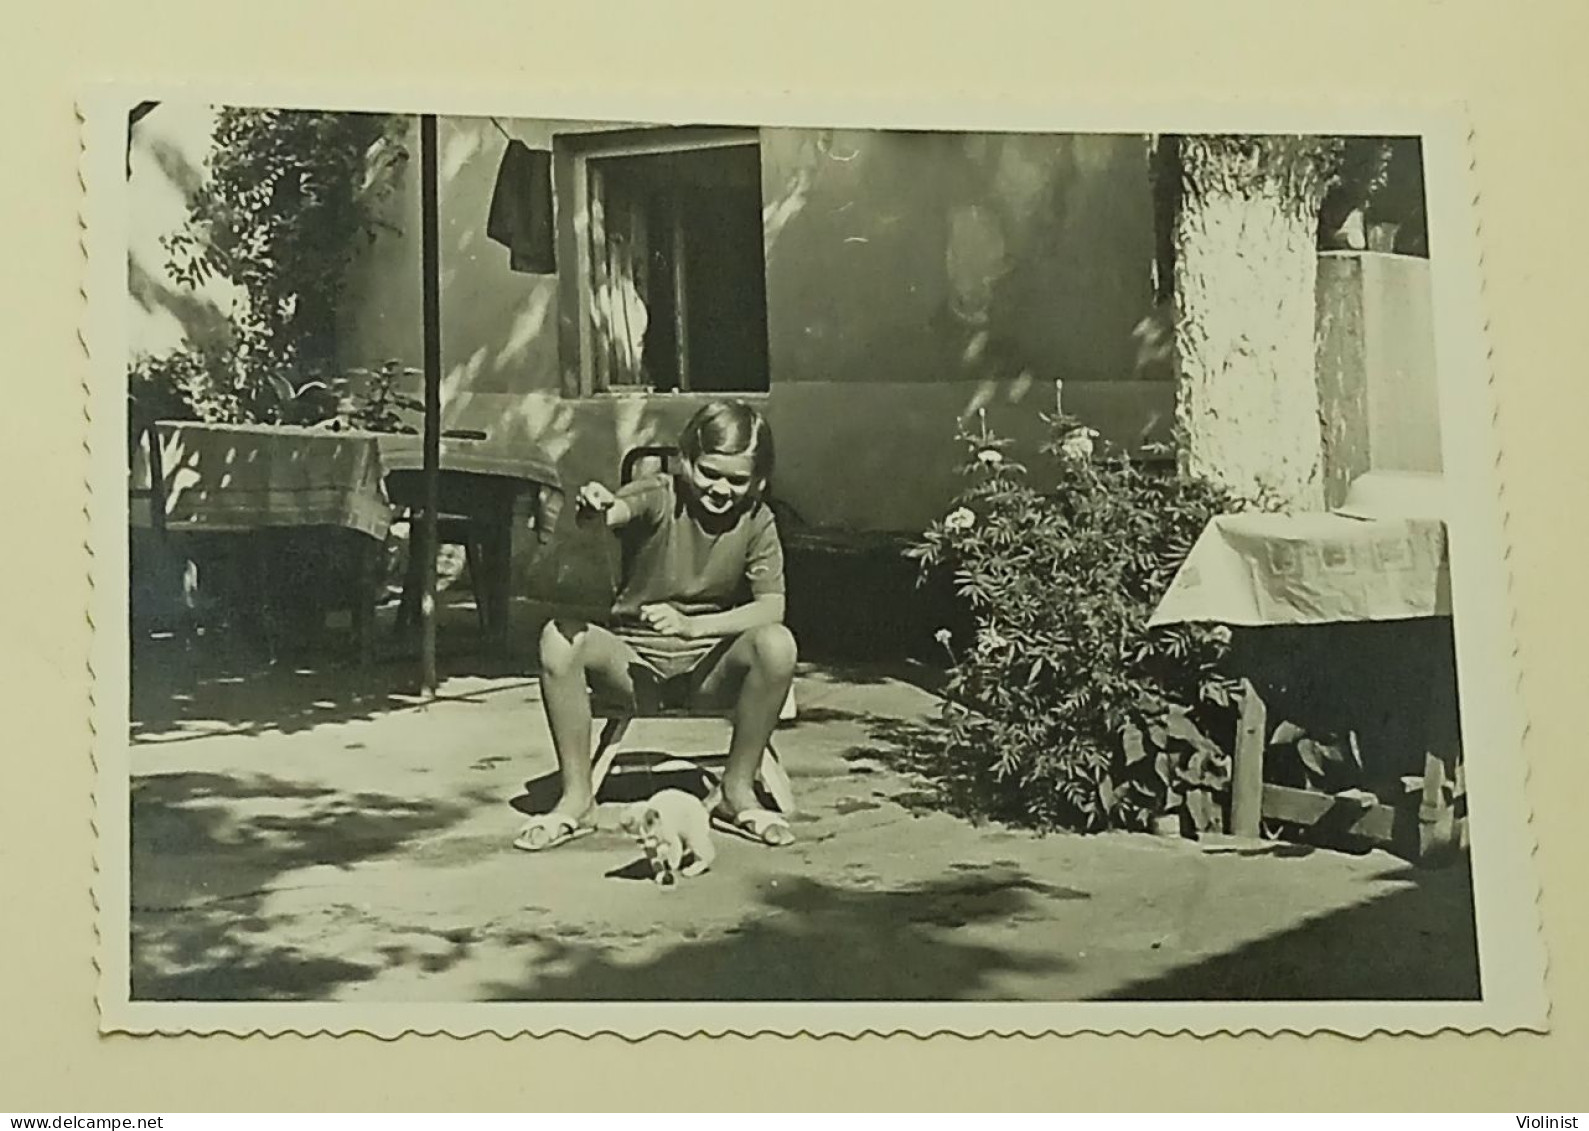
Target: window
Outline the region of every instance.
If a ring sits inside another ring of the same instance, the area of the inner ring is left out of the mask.
[[[630,389],[666,392],[764,392],[768,386],[766,295],[759,140],[754,131],[677,128],[562,136],[557,139],[561,191],[573,206],[562,211],[563,239],[571,244],[577,268],[566,276],[562,291],[565,310],[577,312],[567,342],[578,360],[567,375],[568,390],[579,394]]]

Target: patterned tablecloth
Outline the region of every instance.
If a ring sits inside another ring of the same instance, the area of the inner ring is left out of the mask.
[[[1437,519],[1420,517],[1361,518],[1322,513],[1293,515],[1247,514],[1217,516],[1203,531],[1150,620],[1150,625],[1203,621],[1239,626],[1299,625],[1451,616],[1451,601],[1445,525]]]
[[[265,527],[335,525],[383,539],[395,515],[385,486],[389,474],[420,471],[423,464],[422,438],[418,435],[330,431],[310,428],[165,422],[157,425],[166,498],[166,524],[169,529],[238,532]],[[556,465],[537,453],[508,453],[476,441],[444,439],[441,456],[442,473],[498,477],[518,481],[534,496],[537,530],[548,537],[562,499]],[[149,526],[150,459],[146,439],[132,460],[131,485],[134,497],[129,519],[136,526]]]

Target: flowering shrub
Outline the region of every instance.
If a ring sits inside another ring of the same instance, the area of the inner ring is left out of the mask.
[[[947,629],[938,634],[951,659],[946,691],[943,771],[975,814],[1049,827],[1143,829],[1169,814],[1202,829],[1218,822],[1235,722],[1235,683],[1219,670],[1229,639],[1227,629],[1184,625],[1148,630],[1147,620],[1208,520],[1238,506],[1223,490],[1205,481],[1144,470],[1120,454],[1100,454],[1097,433],[1068,418],[1057,418],[1042,452],[1059,476],[1056,488],[1041,491],[1031,484],[1028,469],[1009,456],[1009,442],[981,429],[964,435],[966,485],[949,513],[927,530],[910,552],[926,572],[947,568],[976,623],[972,638],[956,641]]]

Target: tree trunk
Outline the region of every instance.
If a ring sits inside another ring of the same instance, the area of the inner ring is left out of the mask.
[[[1239,495],[1290,510],[1318,509],[1323,506],[1322,433],[1315,369],[1316,238],[1319,210],[1339,142],[1311,138],[1187,136],[1180,139],[1183,199],[1175,224],[1174,252],[1176,349],[1179,363],[1177,414],[1183,471],[1217,481]]]

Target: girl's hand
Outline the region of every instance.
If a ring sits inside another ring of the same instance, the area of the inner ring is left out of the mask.
[[[642,620],[651,630],[663,635],[685,638],[691,638],[694,633],[694,620],[670,604],[651,604],[640,607],[639,613]]]
[[[593,481],[584,485],[579,491],[576,497],[576,507],[579,516],[587,518],[605,514],[616,503],[616,498],[612,491],[599,481]]]

